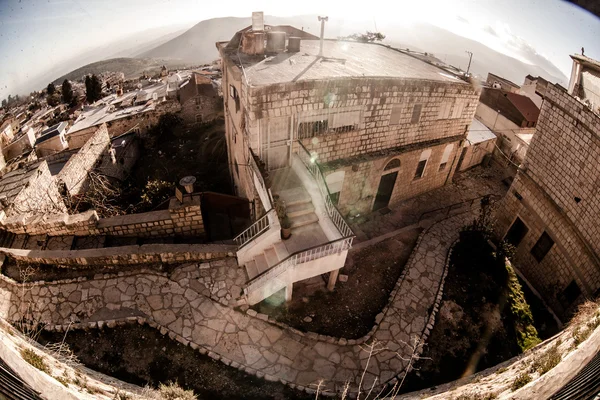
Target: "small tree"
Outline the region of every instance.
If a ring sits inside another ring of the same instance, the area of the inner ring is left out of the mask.
[[[57,93],[52,95],[48,95],[47,100],[47,104],[52,107],[53,107],[57,106],[60,102],[60,98]]]
[[[47,87],[47,94],[49,95],[53,95],[56,91],[56,89],[53,83],[49,83]]]
[[[387,37],[383,34],[379,32],[374,32],[368,31],[365,33],[356,33],[348,36],[342,39],[348,39],[364,43],[368,43],[376,41],[381,41]]]
[[[73,105],[74,100],[74,96],[72,88],[72,86],[69,81],[65,79],[62,84],[62,98],[63,102],[69,104],[69,105]]]

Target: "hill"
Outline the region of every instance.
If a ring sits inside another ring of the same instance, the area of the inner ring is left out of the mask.
[[[386,35],[385,43],[398,47],[431,52],[449,64],[466,68],[469,59],[464,50],[469,50],[474,53],[471,71],[484,77],[490,72],[503,76],[519,84],[523,82],[524,77],[528,74],[536,76],[540,75],[553,82],[565,83],[568,79],[552,63],[538,55],[534,56],[537,65],[531,65],[501,53],[473,40],[455,34],[449,31],[427,23],[401,24],[379,24],[378,29]],[[237,18],[227,17],[201,21],[182,34],[152,49],[140,54],[140,57],[167,59],[196,64],[210,62],[219,56],[214,42],[230,40],[235,32],[251,24],[251,18]],[[343,20],[330,18],[326,26],[326,37],[333,38],[374,29],[371,22],[354,22],[350,24]],[[307,15],[285,18],[266,16],[264,22],[272,25],[289,24],[319,36],[320,26],[316,16]]]
[[[115,58],[104,60],[85,65],[70,72],[54,80],[54,84],[61,84],[65,79],[72,80],[79,80],[84,76],[90,74],[98,74],[106,71],[113,72],[123,72],[126,79],[139,77],[143,72],[147,72],[151,74],[156,72],[165,64],[170,68],[180,67],[184,66],[179,63],[171,61],[165,61],[142,58]]]

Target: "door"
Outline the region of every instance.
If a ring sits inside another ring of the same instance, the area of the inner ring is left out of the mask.
[[[456,171],[460,171],[461,166],[464,159],[467,151],[467,147],[464,147],[462,150],[462,151],[457,164]]]
[[[391,197],[395,184],[397,178],[398,172],[395,172],[386,174],[382,176],[380,182],[372,210],[374,211],[378,210],[387,206]]]
[[[518,246],[528,231],[527,227],[518,216],[503,239],[518,248]]]
[[[280,118],[269,119],[267,129],[266,154],[265,158],[268,170],[273,170],[288,167],[289,163],[291,141],[290,134],[290,121],[288,117],[284,117]]]

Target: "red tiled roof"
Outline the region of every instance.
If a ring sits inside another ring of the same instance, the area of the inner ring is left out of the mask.
[[[506,93],[506,95],[509,100],[517,109],[523,116],[527,120],[531,122],[536,122],[538,118],[540,111],[533,101],[527,96],[521,95],[514,93]]]

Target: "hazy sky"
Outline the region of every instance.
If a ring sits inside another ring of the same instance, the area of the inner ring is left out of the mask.
[[[310,0],[294,1],[263,1],[151,0],[47,0],[41,1],[19,0],[0,0],[0,98],[22,91],[23,82],[47,72],[58,64],[85,51],[150,28],[186,23],[191,25],[204,19],[228,16],[249,17],[252,11],[262,10],[268,15],[288,16],[306,14],[322,14],[351,21],[360,20],[405,23],[412,21],[426,21],[483,43],[506,54],[531,63],[536,52],[550,60],[568,77],[570,73],[571,61],[567,54],[578,52],[584,45],[587,55],[600,59],[600,19],[568,3],[556,0],[447,0],[431,1],[427,0],[362,2]]]

